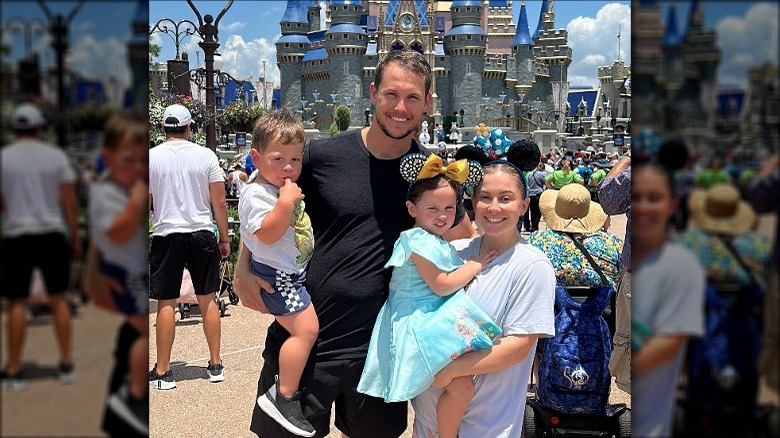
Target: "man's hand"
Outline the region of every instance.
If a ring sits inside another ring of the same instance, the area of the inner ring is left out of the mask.
[[[230,255],[230,246],[229,241],[223,241],[221,240],[218,245],[218,246],[220,253],[222,259],[227,259]]]
[[[233,281],[233,287],[239,296],[241,303],[246,307],[259,312],[268,314],[269,312],[262,299],[260,293],[261,288],[269,293],[274,293],[273,286],[261,278],[251,273],[249,268],[250,260],[249,251],[242,242],[239,252],[239,256],[236,263]]]

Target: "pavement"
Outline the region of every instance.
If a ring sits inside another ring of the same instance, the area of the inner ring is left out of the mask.
[[[257,379],[263,364],[261,355],[267,328],[274,318],[253,311],[240,305],[228,307],[222,322],[222,356],[226,371],[226,381],[214,384],[207,382],[206,369],[208,353],[202,329],[202,321],[195,306],[190,317],[177,322],[172,359],[177,388],[170,391],[152,390],[150,394],[150,435],[154,437],[209,436],[254,437],[248,429],[255,398]],[[74,385],[63,386],[56,379],[57,354],[49,315],[30,317],[23,355],[24,370],[31,376],[27,391],[18,393],[0,392],[0,436],[74,436],[83,437],[104,436],[100,428],[115,338],[122,319],[87,304],[78,306],[78,314],[73,321],[73,354],[78,378]],[[775,231],[775,216],[760,216],[759,229],[772,238]],[[767,389],[762,383],[758,402],[778,405],[778,393]],[[623,237],[625,229],[625,216],[613,216],[610,231]],[[155,361],[155,313],[150,317],[150,367]],[[613,385],[611,401],[631,404],[630,396]],[[411,427],[414,413],[410,408],[408,422]],[[331,436],[341,436],[333,426]],[[3,338],[5,342],[5,322],[2,321]],[[402,437],[412,437],[408,428]],[[6,316],[3,308],[0,317]]]

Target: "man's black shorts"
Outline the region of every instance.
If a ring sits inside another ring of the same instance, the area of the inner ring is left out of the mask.
[[[220,287],[219,268],[220,255],[215,234],[209,231],[199,231],[190,233],[174,233],[164,236],[152,236],[150,259],[150,298],[161,300],[179,299],[184,267],[189,270],[196,295],[206,295],[217,291]]]
[[[371,397],[357,392],[356,390],[365,362],[365,356],[359,359],[316,361],[316,350],[312,350],[302,376],[300,384],[302,410],[307,419],[316,429],[316,438],[329,436],[330,428],[331,409],[335,402],[335,426],[343,433],[351,438],[394,438],[399,436],[406,430],[408,414],[408,402],[385,403],[381,398]],[[264,363],[258,383],[257,398],[262,395],[275,383],[275,377],[278,373],[278,354],[282,341],[269,333],[263,354]],[[250,430],[261,437],[295,437],[266,415],[255,402]]]
[[[2,239],[3,266],[2,271],[2,284],[0,296],[18,299],[23,299],[29,297],[33,267],[39,267],[43,276],[47,293],[51,295],[64,293],[68,288],[70,277],[70,254],[65,234],[56,232],[36,235],[24,235],[16,237],[7,237]]]

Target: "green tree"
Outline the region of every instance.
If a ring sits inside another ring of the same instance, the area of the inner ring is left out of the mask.
[[[155,44],[151,42],[151,38],[150,37],[149,50],[150,60],[153,60],[160,55],[161,47],[160,45]]]
[[[347,130],[350,124],[351,115],[350,111],[348,107],[344,105],[340,105],[337,109],[336,116],[336,122],[338,127],[339,133]]]

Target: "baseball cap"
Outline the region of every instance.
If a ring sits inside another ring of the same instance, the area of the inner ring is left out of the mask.
[[[12,117],[12,127],[15,129],[31,129],[44,125],[44,120],[42,112],[35,106],[32,104],[26,103],[18,106],[14,111]]]
[[[175,104],[167,107],[164,111],[163,118],[163,127],[175,128],[178,127],[184,127],[192,122],[191,114],[185,106],[179,104]]]

